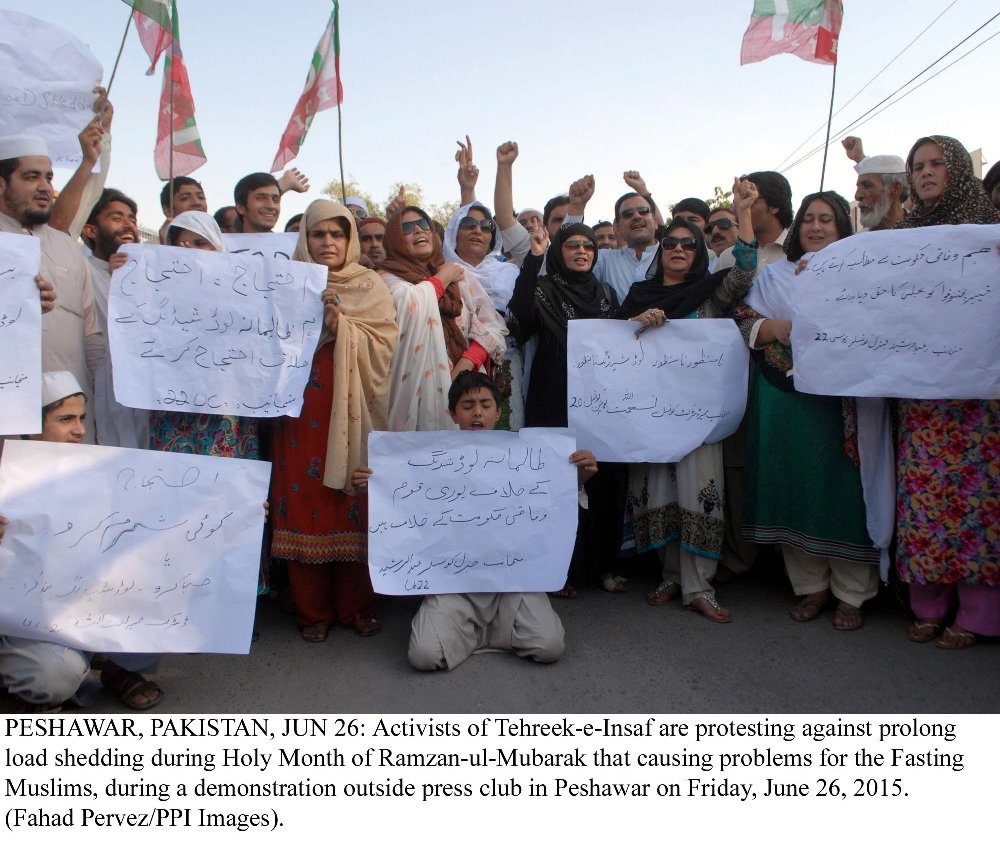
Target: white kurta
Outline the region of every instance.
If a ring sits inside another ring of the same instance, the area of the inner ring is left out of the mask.
[[[46,225],[25,227],[14,219],[0,212],[0,231],[35,236],[40,239],[41,253],[40,275],[53,284],[57,297],[54,310],[42,317],[42,372],[65,370],[72,372],[83,389],[89,405],[94,401],[94,372],[101,362],[103,343],[95,305],[90,271],[78,245],[67,235]],[[87,411],[85,443],[95,443],[93,412]]]
[[[95,390],[93,411],[96,427],[97,442],[102,445],[144,449],[148,447],[149,435],[149,410],[124,407],[114,399],[112,362],[108,340],[108,300],[110,285],[110,276],[107,262],[92,256],[88,259],[91,269],[97,317],[104,345],[104,357],[95,373]]]

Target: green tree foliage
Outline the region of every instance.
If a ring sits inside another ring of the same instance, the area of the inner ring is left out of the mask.
[[[726,191],[719,185],[714,188],[714,197],[707,199],[708,206],[713,210],[721,207],[727,207],[732,205],[733,195],[731,191]]]
[[[420,185],[414,183],[398,182],[394,183],[384,200],[380,201],[362,189],[352,175],[343,187],[339,179],[332,180],[320,191],[339,203],[345,196],[357,196],[363,199],[368,206],[369,214],[384,217],[386,209],[399,195],[402,188],[405,204],[424,208],[433,219],[446,227],[459,205],[458,201],[453,201],[430,205],[425,205],[423,191]]]

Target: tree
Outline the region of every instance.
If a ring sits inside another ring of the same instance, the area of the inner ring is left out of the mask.
[[[723,190],[719,185],[714,188],[714,196],[706,201],[713,210],[721,207],[728,207],[732,205],[732,192]]]
[[[357,196],[364,200],[368,206],[370,214],[383,215],[384,205],[380,205],[371,195],[363,191],[358,183],[354,180],[352,175],[343,187],[340,179],[335,179],[329,183],[320,191],[335,201],[342,202],[347,196]]]
[[[349,176],[342,195],[340,179],[336,179],[328,183],[321,192],[337,202],[341,202],[345,196],[358,196],[366,202],[369,214],[385,217],[386,208],[399,197],[401,188],[406,205],[423,207],[434,220],[446,227],[459,205],[457,201],[450,201],[425,207],[422,187],[415,183],[395,182],[384,201],[379,201],[363,190],[353,176]]]

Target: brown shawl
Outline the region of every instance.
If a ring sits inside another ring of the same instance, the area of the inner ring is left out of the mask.
[[[387,257],[379,267],[380,271],[392,274],[408,282],[415,284],[434,276],[445,262],[441,240],[437,234],[433,220],[420,207],[408,206],[388,218],[383,245]],[[447,352],[452,365],[456,364],[468,347],[468,343],[458,319],[463,310],[463,302],[457,284],[451,283],[439,303]],[[419,214],[431,225],[428,233],[434,244],[433,252],[424,263],[410,254],[407,242],[402,232],[402,217],[408,210]]]
[[[327,487],[352,493],[351,476],[356,468],[367,465],[368,432],[387,429],[390,366],[398,335],[393,302],[387,287],[376,273],[359,265],[360,246],[353,215],[346,207],[332,201],[318,200],[310,203],[303,218],[293,259],[315,264],[308,251],[308,231],[324,220],[338,218],[346,220],[349,238],[346,261],[342,268],[328,271],[327,288],[335,288],[340,298],[340,316],[335,337],[324,327],[317,350],[333,342],[333,396],[323,479]]]

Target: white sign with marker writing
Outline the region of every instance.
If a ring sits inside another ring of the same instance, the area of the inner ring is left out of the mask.
[[[678,319],[636,335],[639,325],[634,321],[572,320],[568,323],[567,389],[569,426],[576,434],[579,447],[591,450],[600,461],[664,463],[677,462],[703,444],[721,441],[737,430],[746,408],[749,360],[747,346],[733,320],[721,319]]]
[[[325,266],[242,254],[237,255],[184,248],[130,244],[123,248],[130,259],[111,277],[108,318],[116,400],[123,405],[136,408],[256,417],[298,416],[322,324],[321,292],[328,282]]]
[[[0,232],[0,434],[30,434],[41,432],[41,352],[42,318],[39,293],[35,280],[40,264],[40,244],[36,237]]]
[[[0,551],[0,634],[54,642],[91,652],[185,652],[248,653],[252,631],[270,463],[257,461],[85,445],[13,440],[6,443],[0,467],[0,510],[10,520]]]
[[[369,485],[369,568],[375,592],[393,595],[420,595],[446,593],[555,591],[564,585],[576,535],[578,503],[577,470],[568,460],[577,445],[567,429],[523,429],[519,433],[486,431],[370,433],[369,458],[373,473]]]
[[[69,31],[30,16],[0,9],[0,136],[30,134],[41,136],[46,142],[54,166],[75,167],[83,160],[78,135],[93,117],[94,87],[102,82],[103,68],[87,46]]]
[[[792,344],[795,388],[800,391],[825,395],[948,399],[993,399],[1000,395],[1000,225],[937,226],[858,234],[832,244],[813,255],[791,285]]]
[[[278,259],[291,260],[298,240],[298,233],[290,232],[270,232],[268,233],[224,233],[222,238],[228,253],[241,254],[248,253],[257,256],[264,256]]]

